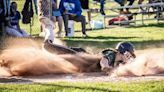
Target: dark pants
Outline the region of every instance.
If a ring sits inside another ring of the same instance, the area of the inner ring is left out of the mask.
[[[125,4],[124,5],[124,0],[115,0],[115,3],[116,1],[119,5],[120,3],[120,6],[124,6]],[[126,0],[130,3],[128,4],[129,6],[133,5],[133,4],[135,0]],[[129,8],[126,8],[126,10],[129,10]],[[120,10],[123,11],[123,9]]]
[[[33,0],[35,9],[36,14],[38,14],[38,11],[37,0]]]
[[[105,0],[100,0],[100,11],[104,11],[104,8]]]
[[[68,28],[68,20],[73,20],[77,22],[81,22],[82,29],[82,33],[85,34],[86,34],[86,21],[85,16],[82,15],[78,16],[71,16],[67,14],[64,14],[63,17],[65,29],[65,34],[67,37],[69,29]]]

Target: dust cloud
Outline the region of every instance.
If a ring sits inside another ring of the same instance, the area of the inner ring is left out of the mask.
[[[119,67],[114,70],[111,76],[139,76],[152,75],[162,73],[164,73],[164,49],[160,48],[162,49],[155,49],[139,51],[137,55],[137,58],[134,60],[135,61],[128,64],[119,66]]]
[[[100,57],[96,55],[82,54],[84,53],[74,54],[68,54],[58,55],[54,53],[51,53],[42,48],[43,41],[41,39],[40,41],[35,39],[21,38],[9,38],[5,40],[5,44],[3,45],[3,49],[1,49],[0,60],[0,76],[15,76],[34,75],[41,75],[55,73],[55,74],[66,73],[70,73],[87,72],[98,71],[100,70],[99,66],[97,69],[97,63],[99,62],[100,58]],[[62,41],[57,41],[56,39],[55,43],[61,44],[63,44]],[[86,68],[87,66],[88,68],[88,69]]]
[[[17,75],[27,75],[25,74],[37,75],[54,72],[59,73],[73,73],[76,68],[70,63],[56,55],[54,55],[50,53],[45,50],[42,50],[42,44],[43,40],[42,39],[36,40],[37,39],[23,38],[8,38],[3,41],[5,42],[1,48],[0,63],[1,68],[0,69],[0,75],[8,76]],[[63,42],[59,41],[58,41],[60,45]],[[56,67],[56,69],[52,68],[50,67]],[[60,66],[64,66],[65,67],[58,67]],[[68,66],[65,66],[66,64]],[[57,40],[56,41],[57,43]]]
[[[100,61],[102,56],[98,54],[99,55],[85,53],[71,54],[60,54],[60,55],[53,53],[51,53],[47,51],[42,49],[43,41],[43,39],[38,38],[33,39],[29,38],[6,38],[0,45],[1,46],[0,51],[0,76],[14,76],[37,75],[52,74],[71,73],[92,72],[100,72],[101,68],[99,64]],[[154,49],[150,48],[152,49],[136,51],[137,55],[137,57],[134,62],[129,63],[125,65],[121,65],[117,68],[113,70],[112,74],[109,76],[136,76],[151,75],[160,73],[164,73],[164,48]],[[61,45],[65,45],[66,44],[61,41],[56,39],[54,42]]]

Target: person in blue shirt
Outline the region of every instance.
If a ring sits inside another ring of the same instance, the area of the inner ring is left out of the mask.
[[[60,3],[59,8],[62,14],[64,22],[65,30],[65,35],[67,38],[68,34],[68,30],[69,32],[68,25],[68,20],[73,20],[79,22],[81,22],[82,30],[83,37],[86,37],[87,36],[86,31],[86,21],[85,16],[81,15],[82,11],[81,5],[79,0],[61,0]]]
[[[28,34],[23,30],[20,28],[19,21],[21,19],[21,15],[20,14],[18,10],[17,12],[17,3],[16,2],[12,2],[11,5],[11,10],[10,19],[10,23],[6,28],[6,30],[7,34],[12,36],[19,37],[29,37],[29,34]]]
[[[19,22],[20,18],[21,20],[21,16],[19,12],[19,11],[16,10],[16,3],[14,2],[12,2],[11,7],[11,16],[10,14],[11,21],[10,22],[12,26],[16,26],[19,30],[20,29]]]

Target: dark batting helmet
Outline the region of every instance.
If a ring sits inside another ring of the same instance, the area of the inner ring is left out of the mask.
[[[135,59],[136,55],[134,53],[134,45],[132,43],[128,42],[119,42],[116,47],[117,50],[122,54],[123,54],[127,51],[131,53],[131,54]]]

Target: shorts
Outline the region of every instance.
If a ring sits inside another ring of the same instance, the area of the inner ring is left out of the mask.
[[[60,10],[53,10],[52,14],[53,13],[52,15],[57,17],[60,16],[61,16],[61,14]]]

